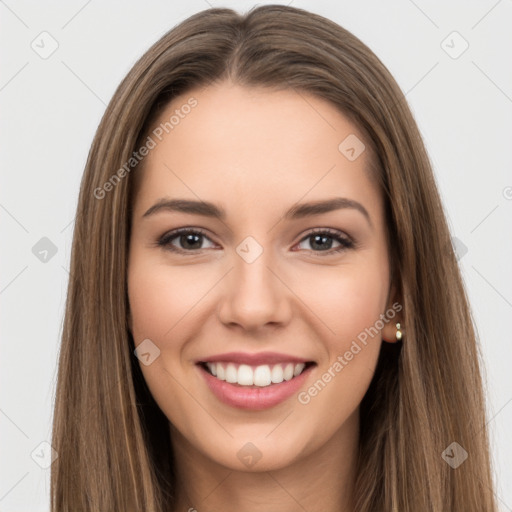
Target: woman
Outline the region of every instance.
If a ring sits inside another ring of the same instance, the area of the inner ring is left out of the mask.
[[[112,98],[92,145],[81,186],[73,244],[70,279],[59,367],[52,445],[60,455],[52,467],[52,510],[123,510],[408,511],[495,511],[478,351],[469,308],[431,168],[419,131],[399,87],[381,62],[362,42],[333,22],[304,10],[281,6],[261,6],[242,16],[228,9],[211,9],[194,15],[163,36],[133,67]]]

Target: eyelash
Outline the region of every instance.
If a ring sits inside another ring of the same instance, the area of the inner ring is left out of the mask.
[[[316,228],[303,237],[299,242],[300,243],[315,235],[319,234],[326,235],[340,243],[340,247],[323,251],[316,251],[310,250],[310,252],[317,253],[318,256],[331,255],[348,249],[352,249],[356,246],[355,242],[346,236],[343,236],[341,232],[328,228]],[[189,250],[181,249],[171,245],[171,241],[181,235],[194,234],[200,235],[209,239],[208,235],[202,230],[198,228],[179,228],[163,235],[157,242],[156,245],[175,253],[191,255],[189,254],[200,253],[203,249],[195,250]]]

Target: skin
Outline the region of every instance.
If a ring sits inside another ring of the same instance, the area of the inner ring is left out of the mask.
[[[398,314],[307,404],[300,404],[296,395],[268,410],[246,411],[222,403],[211,393],[194,362],[206,356],[232,351],[254,352],[273,351],[300,356],[317,363],[302,390],[307,390],[346,351],[361,332],[374,324],[393,302],[382,195],[367,170],[369,151],[350,162],[337,147],[351,133],[364,140],[354,125],[328,102],[310,94],[239,86],[225,82],[189,92],[173,100],[156,124],[167,119],[192,96],[199,102],[145,158],[134,203],[128,270],[130,326],[136,346],[149,337],[161,353],[150,365],[140,365],[152,394],[169,421],[179,478],[178,511],[194,507],[200,512],[223,510],[285,512],[303,508],[311,512],[350,511],[357,457],[359,406],[373,376],[382,340],[394,342]],[[212,201],[227,211],[226,220],[164,210],[146,217],[142,215],[162,197]],[[333,198],[344,197],[359,202],[368,211],[370,223],[358,209],[347,208],[294,220],[283,220],[284,212],[294,204]],[[190,245],[179,235],[168,244],[189,252],[180,255],[156,244],[163,235],[179,227],[201,228],[208,234]],[[355,241],[355,247],[332,252],[342,245],[333,237],[316,246],[313,228],[330,228]],[[246,262],[235,250],[248,235],[254,238],[264,251],[253,263]],[[262,457],[250,468],[236,455],[250,441]]]

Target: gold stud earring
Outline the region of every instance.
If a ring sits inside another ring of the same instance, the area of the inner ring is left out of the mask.
[[[402,337],[401,325],[402,324],[398,323],[396,325],[397,332],[396,330],[396,340],[399,341],[403,338]]]

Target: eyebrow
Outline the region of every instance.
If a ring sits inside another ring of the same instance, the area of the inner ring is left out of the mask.
[[[173,199],[163,198],[159,200],[143,214],[143,218],[150,216],[163,211],[171,211],[205,216],[215,218],[224,221],[227,217],[226,212],[223,208],[210,202],[185,199]],[[364,215],[370,225],[372,226],[370,215],[364,206],[360,203],[354,200],[341,197],[330,199],[298,204],[291,207],[284,215],[284,219],[290,220],[319,215],[333,211],[343,209],[355,209]]]

